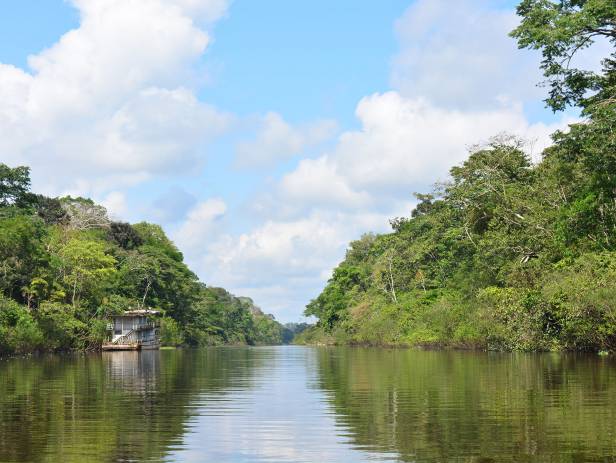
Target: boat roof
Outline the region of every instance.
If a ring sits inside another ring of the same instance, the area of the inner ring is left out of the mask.
[[[160,311],[149,309],[137,309],[133,310],[129,310],[125,311],[121,314],[115,315],[113,316],[139,316],[152,315],[156,315],[160,314]]]

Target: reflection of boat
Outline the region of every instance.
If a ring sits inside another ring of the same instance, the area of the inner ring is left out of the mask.
[[[116,385],[121,385],[122,390],[141,393],[157,390],[157,381],[160,371],[160,351],[148,350],[146,351],[130,351],[106,352],[102,354],[103,361],[106,366],[107,374],[108,378]]]
[[[112,322],[108,324],[108,330],[111,331],[111,340],[102,344],[102,349],[107,351],[118,350],[134,350],[157,349],[160,347],[159,330],[159,325],[155,317],[160,312],[148,309],[126,311],[121,314],[112,316]]]

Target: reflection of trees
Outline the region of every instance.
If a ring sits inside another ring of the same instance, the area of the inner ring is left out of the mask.
[[[475,461],[482,456],[488,461],[588,461],[616,455],[616,371],[614,363],[594,357],[555,355],[514,355],[450,352],[424,352],[405,350],[362,349],[323,349],[318,352],[319,387],[328,392],[340,422],[351,431],[352,441],[358,448],[382,452],[395,452],[405,461]]]
[[[203,393],[222,394],[233,384],[234,388],[250,387],[254,366],[259,366],[249,349],[208,349],[182,351],[118,352],[109,354],[71,357],[51,356],[38,359],[11,359],[0,361],[0,462],[23,461],[101,462],[157,460],[163,459],[172,445],[180,444],[192,409],[190,405]]]

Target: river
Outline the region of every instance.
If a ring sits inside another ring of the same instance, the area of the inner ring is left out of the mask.
[[[281,346],[275,347],[124,352],[0,359],[0,462],[118,462],[141,461],[190,462],[443,462],[558,462],[616,461],[616,362],[610,358],[587,355],[493,353]]]

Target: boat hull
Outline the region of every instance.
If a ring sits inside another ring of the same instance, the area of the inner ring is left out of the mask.
[[[133,351],[140,350],[141,346],[137,343],[127,344],[113,344],[109,343],[107,344],[103,344],[102,346],[102,350],[105,351]]]
[[[127,351],[150,350],[155,350],[160,348],[160,342],[139,342],[137,343],[119,344],[109,343],[105,343],[101,346],[103,351]]]

